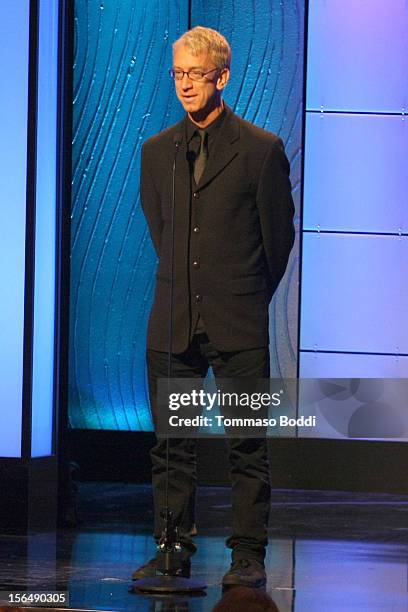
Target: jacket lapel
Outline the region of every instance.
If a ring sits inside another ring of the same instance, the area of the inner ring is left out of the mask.
[[[210,151],[210,155],[202,176],[196,190],[202,189],[222,171],[238,153],[240,131],[239,124],[233,112],[226,106],[227,114],[216,137],[213,147],[213,151]]]
[[[177,155],[176,162],[175,185],[175,207],[177,221],[176,225],[179,229],[185,227],[186,221],[189,217],[189,209],[191,196],[190,173],[187,151],[188,150],[186,138],[186,123],[185,118],[173,127],[172,137],[178,132],[182,135],[182,138]],[[172,198],[171,185],[170,181],[168,195],[169,200]],[[169,170],[171,174],[174,158],[171,158]],[[174,145],[172,142],[172,153],[174,156]]]

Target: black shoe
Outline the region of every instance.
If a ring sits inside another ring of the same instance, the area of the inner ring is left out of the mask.
[[[240,560],[233,561],[229,570],[224,576],[222,580],[223,587],[242,586],[254,587],[256,588],[264,586],[266,583],[266,576],[265,569],[262,563],[254,559],[238,559]]]
[[[158,575],[157,570],[157,561],[156,557],[151,559],[146,563],[142,565],[133,572],[132,576],[132,580],[139,580],[147,578],[154,577]],[[182,566],[180,575],[185,578],[190,578],[191,568],[191,563],[189,558],[187,558],[182,560]]]

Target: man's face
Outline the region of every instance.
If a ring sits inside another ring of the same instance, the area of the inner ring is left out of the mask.
[[[185,73],[181,80],[175,80],[176,94],[186,112],[192,114],[199,113],[207,109],[209,110],[214,107],[219,96],[228,79],[229,71],[225,70],[215,70],[206,75],[202,81],[193,81]],[[200,70],[206,72],[215,68],[215,64],[209,54],[205,52],[195,55],[184,45],[180,45],[174,49],[173,56],[173,68],[187,72],[193,69]]]

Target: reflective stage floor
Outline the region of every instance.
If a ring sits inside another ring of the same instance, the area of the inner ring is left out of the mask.
[[[69,591],[69,608],[97,610],[175,610],[211,611],[222,595],[219,581],[229,565],[230,552],[224,546],[230,520],[229,489],[201,487],[198,503],[198,553],[194,556],[192,567],[194,577],[204,580],[208,586],[205,597],[157,600],[128,592],[131,572],[139,565],[154,554],[154,547],[150,534],[152,517],[150,487],[115,483],[82,483],[79,494],[79,514],[81,521],[77,528],[63,529],[55,533],[27,537],[0,536],[0,591]],[[381,494],[279,490],[272,493],[270,541],[266,562],[268,579],[267,591],[281,612],[343,612],[351,610],[401,612],[408,611],[408,496]]]

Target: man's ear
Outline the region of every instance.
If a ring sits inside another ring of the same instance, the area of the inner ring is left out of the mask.
[[[229,80],[230,76],[230,71],[228,68],[224,68],[219,75],[217,81],[216,86],[219,91],[223,90],[227,84]]]

